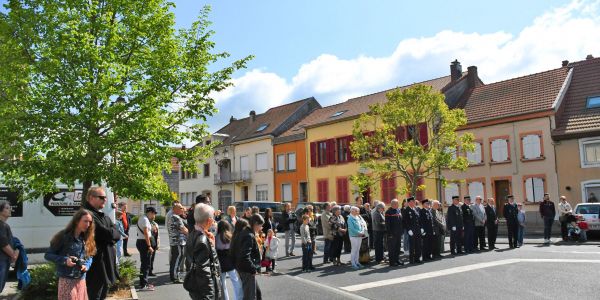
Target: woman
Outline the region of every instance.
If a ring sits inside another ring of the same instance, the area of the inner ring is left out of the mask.
[[[236,225],[235,232],[231,245],[231,254],[234,261],[235,268],[242,282],[243,294],[245,300],[261,299],[260,289],[257,284],[256,279],[256,275],[260,267],[261,256],[255,236],[255,232],[261,232],[264,221],[260,215],[252,215],[250,224],[244,219],[240,219]]]
[[[232,225],[227,220],[223,220],[218,223],[217,229],[216,248],[217,253],[221,269],[221,285],[223,289],[223,299],[229,300],[228,290],[226,284],[226,277],[229,276],[233,287],[233,300],[243,300],[243,291],[240,280],[236,271],[234,268],[233,260],[229,250],[232,239],[233,231]]]
[[[351,245],[351,261],[353,269],[357,270],[363,267],[359,262],[359,253],[363,237],[367,236],[367,227],[366,223],[359,214],[360,211],[358,207],[352,205],[350,215],[348,218],[348,232],[350,237]]]
[[[8,201],[2,200],[0,203],[0,247],[2,251],[0,251],[0,293],[1,293],[5,285],[8,274],[10,264],[15,262],[19,255],[19,251],[15,249],[12,232],[10,227],[7,222],[8,219],[11,215],[12,208]]]
[[[91,212],[84,209],[80,209],[75,214],[65,229],[61,230],[52,238],[49,249],[45,254],[45,259],[55,263],[58,277],[58,299],[84,300],[88,299],[85,277],[87,271],[91,265],[92,261],[92,257],[96,254],[96,246],[94,238],[94,232],[95,228]]]
[[[232,228],[235,227],[236,224],[238,219],[237,214],[236,216],[237,212],[235,206],[229,206],[227,209],[227,214],[223,219],[227,221],[231,226]]]
[[[264,235],[267,235],[268,231],[275,228],[273,224],[273,216],[272,209],[270,208],[265,209],[264,220],[265,221],[262,228],[262,233],[263,231]]]
[[[341,214],[341,207],[337,205],[332,208],[333,215],[329,220],[329,224],[331,228],[334,237],[333,241],[331,245],[331,257],[335,266],[342,265],[344,264],[340,260],[341,252],[343,247],[343,243],[344,237],[347,233],[346,224]]]
[[[187,286],[191,299],[222,299],[223,293],[221,286],[220,271],[219,261],[215,247],[216,242],[214,235],[209,231],[214,223],[214,209],[208,204],[200,203],[195,206],[193,214],[195,222],[194,226],[194,230],[189,233],[188,240],[186,246],[186,259],[192,262],[195,267],[195,271],[189,271],[195,276],[192,280],[193,286]],[[186,282],[189,277],[186,276]]]
[[[120,259],[122,256],[123,244],[123,240],[128,238],[127,234],[125,233],[123,221],[123,212],[119,210],[115,210],[115,218],[116,222],[115,223],[117,230],[118,230],[121,237],[117,242],[116,245],[116,252],[117,258],[116,262],[118,266],[119,265]]]
[[[307,205],[306,207],[305,214],[308,215],[309,219],[309,227],[311,240],[312,248],[313,255],[316,255],[316,246],[317,226],[317,221],[314,213],[314,209],[312,205]]]

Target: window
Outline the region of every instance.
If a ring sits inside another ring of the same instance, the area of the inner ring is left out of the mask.
[[[296,169],[296,153],[288,153],[287,156],[287,167],[289,171],[297,170]]]
[[[185,180],[186,172],[184,168],[182,167],[180,168],[181,180]]]
[[[197,178],[198,173],[197,172],[193,172],[192,174],[192,178],[195,179]]]
[[[522,158],[526,160],[531,159],[543,158],[542,146],[541,145],[542,140],[541,133],[530,133],[528,134],[521,134],[521,143]]]
[[[313,167],[324,166],[330,164],[334,164],[336,159],[335,154],[335,139],[331,139],[323,141],[315,142],[311,142],[310,146],[311,166]]]
[[[347,110],[342,110],[344,111],[339,111],[335,113],[330,116],[331,118],[340,116],[340,115],[344,114]]]
[[[445,150],[446,153],[450,154],[453,160],[456,160],[457,158],[457,149],[452,147],[447,147]]]
[[[348,197],[349,193],[348,188],[348,179],[347,177],[343,177],[341,178],[337,178],[336,181],[337,185],[336,189],[337,193],[337,199],[336,199],[338,203],[348,203]]]
[[[209,177],[210,175],[210,164],[206,163],[208,164],[204,164],[203,171],[204,178],[205,177]]]
[[[195,202],[195,201],[197,194],[196,192],[192,192],[191,197],[191,201],[189,202]]]
[[[277,170],[278,172],[285,171],[285,156],[284,154],[280,154],[278,155],[277,156]]]
[[[492,162],[504,162],[509,161],[510,157],[509,154],[509,147],[508,138],[498,138],[491,141],[491,152]]]
[[[318,165],[327,165],[327,143],[326,141],[322,141],[317,143],[318,147]]]
[[[299,184],[299,202],[306,202],[308,197],[308,187],[306,182],[302,182],[300,183]]]
[[[381,181],[381,186],[382,200],[386,203],[390,203],[392,199],[396,198],[396,180],[394,175],[393,175],[389,178],[382,178]]]
[[[337,138],[337,162],[340,163],[347,162],[351,156],[350,151],[350,138],[352,137],[345,137],[341,138]]]
[[[256,131],[256,132],[260,132],[267,128],[269,124],[261,124]]]
[[[582,198],[583,202],[596,202],[600,201],[600,180],[592,180],[590,181],[586,181],[581,183],[582,189]]]
[[[249,161],[248,156],[241,156],[240,159],[240,171],[245,172],[249,171]]]
[[[185,204],[183,205],[187,204],[187,200],[186,195],[185,193],[180,193],[180,197],[179,201],[183,204]]]
[[[452,205],[452,196],[460,196],[459,189],[459,187],[457,183],[448,183],[444,189],[444,195],[445,203],[448,205]]]
[[[256,170],[258,171],[267,170],[268,168],[267,157],[267,153],[260,153],[256,154]]]
[[[543,201],[543,196],[545,192],[545,182],[544,184],[545,178],[542,176],[526,176],[524,184],[525,186],[525,201],[530,202],[536,202]]]
[[[600,139],[594,138],[590,139],[583,139],[579,140],[580,147],[580,151],[581,167],[583,168],[596,167],[600,167]]]
[[[466,153],[466,156],[468,161],[470,165],[478,165],[483,163],[483,159],[482,142],[480,141],[475,141],[474,143],[475,147],[473,151],[471,153],[470,151]]]
[[[292,200],[292,189],[291,184],[282,184],[281,188],[283,189],[281,191],[282,197],[281,201],[286,202],[291,202]]]
[[[268,201],[268,185],[256,185],[256,201]]]
[[[593,97],[589,97],[587,100],[587,104],[586,106],[588,109],[593,108],[600,108],[600,96],[595,96]]]
[[[476,196],[480,196],[483,199],[485,199],[485,195],[483,179],[479,179],[475,180],[472,180],[467,182],[468,190],[468,194],[471,198],[473,202],[474,201]]]
[[[317,181],[317,198],[316,200],[320,202],[327,202],[328,200],[328,180],[326,179],[322,179]]]

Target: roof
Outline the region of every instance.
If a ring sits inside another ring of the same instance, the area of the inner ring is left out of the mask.
[[[171,165],[171,171],[174,172],[178,172],[179,170],[179,165],[178,158],[176,157],[172,157],[170,161]]]
[[[573,69],[571,81],[556,117],[556,129],[551,133],[554,139],[579,138],[593,135],[600,135],[600,108],[586,108],[588,97],[595,96],[600,96],[600,58],[593,58],[582,61],[569,64]]]
[[[561,68],[538,73],[480,86],[473,89],[464,106],[467,118],[469,124],[537,112],[550,110],[566,79],[569,69],[568,67],[561,67]]]

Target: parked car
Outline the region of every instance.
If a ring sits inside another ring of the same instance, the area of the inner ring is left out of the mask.
[[[279,202],[252,201],[243,201],[239,202],[234,202],[234,206],[236,207],[237,215],[241,217],[243,215],[246,208],[255,206],[259,208],[260,213],[264,218],[264,213],[267,208],[271,208],[273,213],[274,223],[279,224],[282,220],[282,213],[284,209],[283,203]]]
[[[579,215],[583,217],[583,221],[588,224],[589,232],[600,232],[600,203],[581,203],[577,204],[574,211],[576,215]]]
[[[296,231],[299,235],[299,228],[302,222],[302,215],[307,205],[312,205],[313,207],[315,216],[317,220],[317,235],[321,235],[323,234],[321,222],[321,214],[325,207],[327,203],[323,202],[301,202],[297,203],[295,212],[298,220],[297,222]]]

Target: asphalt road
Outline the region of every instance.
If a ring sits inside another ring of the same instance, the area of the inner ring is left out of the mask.
[[[518,249],[508,250],[506,244],[496,245],[502,249],[462,256],[452,257],[448,256],[444,259],[424,264],[392,268],[386,265],[371,265],[364,269],[355,271],[348,266],[335,267],[331,265],[321,265],[322,259],[320,245],[314,260],[316,271],[309,273],[300,272],[301,256],[278,259],[277,273],[272,275],[260,275],[258,281],[263,293],[263,299],[389,299],[393,298],[406,299],[586,299],[600,299],[598,295],[597,282],[600,266],[600,247],[598,243],[588,244],[554,244],[548,247],[530,243],[535,241],[531,239],[528,244]],[[187,293],[180,284],[170,284],[168,272],[168,243],[164,243],[156,257],[155,266],[157,277],[150,280],[156,287],[156,292],[138,292],[139,299],[189,299]],[[163,243],[168,241],[165,229],[161,234]],[[342,254],[342,261],[349,262],[349,254]],[[296,255],[301,253],[297,247]]]

